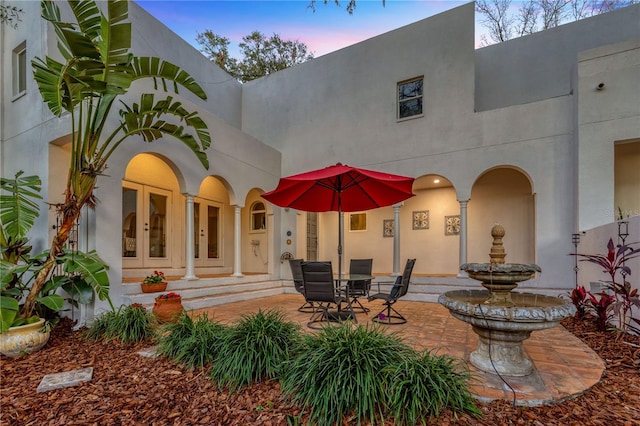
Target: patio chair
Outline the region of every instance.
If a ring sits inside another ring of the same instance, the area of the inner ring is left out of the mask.
[[[371,280],[358,280],[356,281],[348,281],[349,297],[352,298],[351,303],[352,307],[359,309],[364,313],[368,313],[370,309],[363,306],[359,299],[361,297],[368,297],[369,295],[371,284]],[[349,273],[351,274],[372,275],[372,263],[373,259],[351,259]]]
[[[292,278],[295,288],[297,292],[304,296],[304,284],[301,266],[303,259],[290,259],[289,262],[292,274]],[[312,302],[307,302],[305,299],[305,303],[298,308],[298,311],[305,313],[312,313],[316,311]]]
[[[306,301],[314,304],[315,311],[307,324],[308,328],[317,329],[322,328],[315,325],[325,323],[328,325],[333,321],[342,320],[341,304],[348,301],[339,292],[336,288],[334,282],[332,266],[330,262],[302,262],[301,266],[304,284],[303,289]],[[355,318],[352,309],[347,315]],[[337,312],[330,312],[331,308],[335,308]]]
[[[378,289],[379,292],[368,297],[369,301],[378,299],[383,300],[384,309],[373,317],[372,321],[385,324],[403,324],[407,322],[406,318],[396,310],[393,306],[397,301],[407,293],[413,268],[416,259],[408,259],[404,269],[403,276],[398,276],[389,293],[384,293],[380,292],[380,284],[391,284],[391,282],[378,282]]]

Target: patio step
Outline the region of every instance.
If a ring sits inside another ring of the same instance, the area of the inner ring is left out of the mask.
[[[142,293],[139,283],[123,283],[124,292],[123,301],[124,305],[139,303],[149,308],[155,303],[155,297],[168,292],[175,292],[181,294],[183,307],[188,310],[204,308],[221,304],[275,295],[283,293],[282,282],[278,279],[270,279],[267,274],[241,277],[228,277],[206,278],[195,280],[178,280],[168,281],[166,291],[154,293]]]

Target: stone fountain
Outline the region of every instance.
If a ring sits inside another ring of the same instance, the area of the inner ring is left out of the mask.
[[[533,278],[536,272],[541,272],[541,268],[534,264],[511,264],[504,261],[506,255],[502,241],[506,230],[500,225],[496,224],[491,231],[493,242],[490,254],[490,263],[464,263],[460,268],[468,273],[469,277],[481,281],[486,290],[459,290],[446,292],[440,296],[438,301],[447,308],[454,317],[472,325],[473,331],[479,336],[478,347],[469,357],[472,365],[485,372],[514,376],[526,376],[533,372],[533,363],[523,350],[523,341],[529,338],[533,331],[546,329],[558,325],[562,319],[571,316],[575,313],[575,307],[571,301],[549,296],[513,291],[520,282]]]

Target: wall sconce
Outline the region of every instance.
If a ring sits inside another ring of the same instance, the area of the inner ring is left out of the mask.
[[[605,83],[602,82],[600,83],[596,86],[596,90],[598,91],[602,91],[605,87]]]

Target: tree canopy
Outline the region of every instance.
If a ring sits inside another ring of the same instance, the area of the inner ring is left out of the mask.
[[[21,20],[20,15],[24,11],[16,6],[12,6],[8,4],[0,4],[0,23],[5,24],[5,23],[11,27],[15,29],[17,25]]]
[[[258,31],[254,31],[243,38],[243,42],[239,44],[243,59],[237,59],[230,56],[229,49],[230,39],[216,34],[209,28],[202,33],[198,33],[196,40],[202,47],[201,51],[211,60],[239,81],[246,82],[272,73],[306,61],[313,58],[313,53],[309,53],[306,45],[296,40],[294,41],[283,40],[279,35],[274,33],[270,38]]]
[[[488,31],[487,35],[482,36],[482,45],[487,45],[504,41],[558,26],[565,23],[582,19],[631,5],[640,2],[640,0],[526,0],[522,1],[504,0],[476,0],[476,12],[481,15],[480,22]],[[516,8],[514,3],[519,3],[520,7]]]

